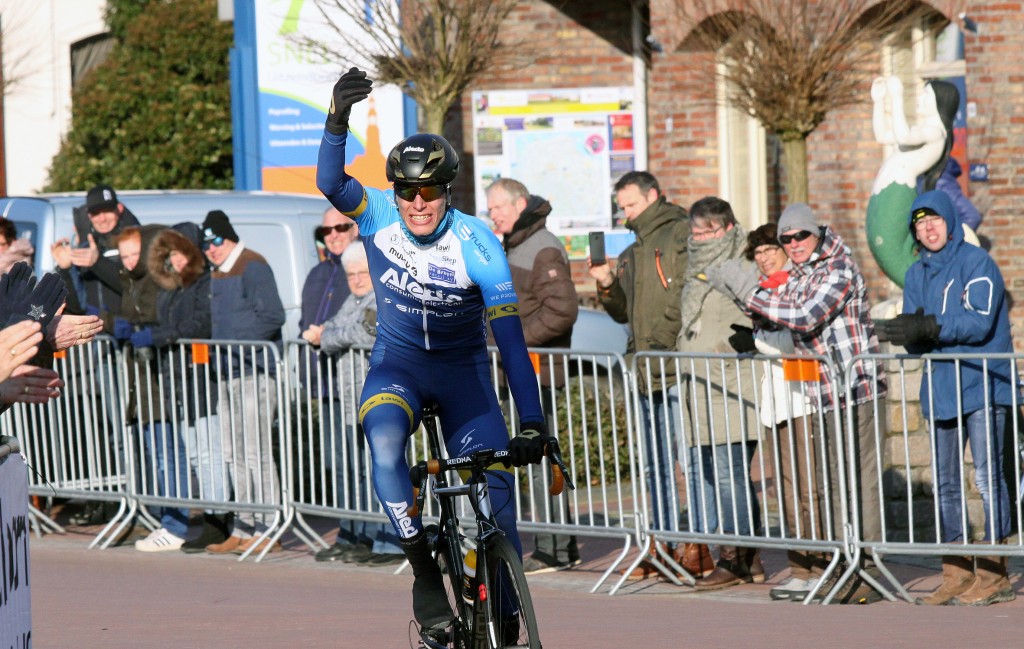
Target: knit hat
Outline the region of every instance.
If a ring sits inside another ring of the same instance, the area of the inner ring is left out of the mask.
[[[793,203],[784,210],[779,220],[777,232],[779,236],[792,231],[807,231],[818,236],[819,230],[819,226],[809,206],[804,203]]]
[[[118,200],[114,189],[108,185],[97,185],[88,191],[86,199],[86,206],[88,214],[94,214],[98,212],[115,211],[118,204]]]
[[[223,237],[223,238],[237,243],[239,238],[235,230],[231,224],[227,215],[222,210],[211,210],[206,216],[202,226],[204,240],[210,241],[217,237]]]

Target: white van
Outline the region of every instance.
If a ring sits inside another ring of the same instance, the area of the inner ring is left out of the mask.
[[[253,191],[126,191],[118,191],[118,198],[143,224],[158,223],[170,226],[187,220],[200,225],[209,211],[216,209],[224,211],[246,246],[264,256],[272,267],[287,319],[283,334],[286,341],[298,338],[302,287],[308,273],[318,262],[313,233],[329,204],[325,198],[301,194],[289,194]],[[40,271],[52,270],[54,263],[49,249],[52,242],[62,237],[72,237],[74,233],[74,209],[84,204],[85,197],[82,193],[0,198],[0,215],[14,222],[19,236],[28,238],[36,249],[35,266]]]

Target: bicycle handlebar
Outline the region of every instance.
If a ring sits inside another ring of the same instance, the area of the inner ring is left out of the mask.
[[[505,450],[484,449],[466,456],[444,459],[435,458],[419,462],[408,470],[414,489],[414,503],[407,513],[413,517],[418,516],[421,512],[426,493],[424,488],[427,476],[453,469],[470,471],[474,473],[484,470],[496,462],[500,462],[508,467],[509,452]],[[551,496],[561,495],[566,485],[574,491],[576,486],[568,476],[568,470],[562,458],[558,441],[552,437],[545,446],[545,454],[551,463],[552,473],[552,480],[549,492]]]

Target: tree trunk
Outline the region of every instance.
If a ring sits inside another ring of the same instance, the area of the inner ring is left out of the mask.
[[[788,192],[789,204],[808,201],[808,183],[806,137],[801,134],[794,134],[786,133],[781,136],[783,148],[783,161],[786,174],[786,184]]]
[[[443,136],[443,129],[448,106],[438,101],[436,102],[424,102],[420,104],[422,111],[422,117],[421,128],[422,132],[435,134]]]

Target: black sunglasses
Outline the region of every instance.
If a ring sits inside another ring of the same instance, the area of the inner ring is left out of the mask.
[[[444,196],[447,190],[445,186],[439,185],[435,185],[420,187],[403,186],[395,184],[394,189],[395,195],[405,201],[410,202],[414,201],[417,195],[421,196],[425,202],[429,202],[435,200]]]
[[[345,223],[341,224],[337,224],[333,226],[318,226],[315,231],[315,235],[319,238],[323,238],[332,231],[339,233],[343,233],[348,231],[355,225],[352,223]]]
[[[793,234],[787,234],[779,235],[778,239],[781,244],[786,245],[794,241],[803,241],[812,236],[814,233],[804,230]]]
[[[213,238],[202,241],[202,250],[204,251],[208,250],[212,246],[220,246],[225,242],[225,238],[221,236],[217,236]]]

